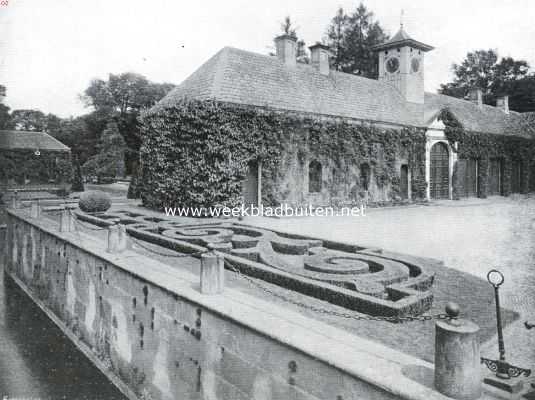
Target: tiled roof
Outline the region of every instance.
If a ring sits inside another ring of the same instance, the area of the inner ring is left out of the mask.
[[[535,138],[535,124],[530,122],[527,117],[523,114],[512,111],[508,114],[496,107],[485,105],[481,108],[473,102],[444,95],[427,93],[425,95],[425,110],[424,115],[426,126],[431,123],[442,109],[448,108],[462,124],[465,130],[473,132],[520,136]]]
[[[404,125],[419,126],[423,123],[423,112],[421,106],[407,103],[395,88],[385,83],[349,74],[333,71],[327,76],[321,74],[312,66],[298,63],[296,67],[289,67],[277,58],[245,51],[229,47],[225,47],[164,98],[156,107],[172,104],[185,97],[200,99],[212,98],[220,101],[333,116],[359,119]]]
[[[226,102],[317,114],[407,126],[426,127],[430,125],[442,109],[449,108],[468,131],[486,133],[535,137],[535,120],[532,124],[527,117],[513,111],[508,114],[495,107],[484,105],[482,110],[472,102],[443,95],[425,93],[425,105],[406,102],[399,92],[387,83],[340,72],[333,71],[327,76],[320,74],[313,66],[298,63],[296,67],[289,67],[277,58],[228,47],[225,47],[209,60],[158,103],[154,109],[174,104],[184,98],[202,99],[213,99]]]
[[[71,149],[66,146],[55,138],[44,132],[7,130],[0,130],[0,150],[13,150],[15,149],[20,150],[22,149],[46,151],[63,151],[67,152]]]

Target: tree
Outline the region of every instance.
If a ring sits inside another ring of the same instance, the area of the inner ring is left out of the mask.
[[[347,16],[342,8],[339,8],[336,15],[332,20],[330,25],[327,30],[327,41],[330,47],[334,54],[332,61],[333,68],[340,70],[344,57],[345,38],[345,34],[348,23],[349,16]]]
[[[296,29],[297,29],[292,22],[290,16],[286,16],[281,24],[281,29],[284,34],[291,36],[297,39]]]
[[[72,158],[73,166],[73,180],[71,190],[74,192],[82,192],[84,191],[84,187],[82,173],[80,164],[79,160],[77,156],[73,156]]]
[[[501,61],[496,50],[488,49],[490,50],[477,50],[473,52],[469,52],[461,64],[453,64],[452,69],[454,73],[454,81],[441,85],[440,93],[460,98],[465,97],[471,89],[477,88],[482,90],[484,97],[484,102],[488,104],[495,104],[497,97],[510,94],[512,89],[519,90],[518,82],[526,78],[529,70],[529,66],[527,62],[523,60],[515,60],[510,57],[501,58]]]
[[[310,63],[310,59],[306,45],[305,41],[301,39],[297,41],[296,58],[297,62],[303,63],[304,64],[308,64]]]
[[[535,75],[529,75],[519,80],[514,80],[508,83],[507,87],[503,88],[503,93],[509,95],[509,105],[510,109],[520,112],[531,112],[535,111]]]
[[[0,130],[9,129],[11,125],[10,120],[11,122],[11,117],[9,112],[10,108],[4,104],[0,103]]]
[[[388,37],[378,22],[374,20],[374,14],[365,7],[363,3],[360,3],[356,10],[351,14],[347,14],[340,7],[328,28],[325,40],[334,53],[333,64],[334,68],[341,71],[374,79],[378,77],[377,58],[377,53],[371,48],[386,41]]]
[[[116,75],[110,74],[107,81],[99,79],[93,80],[85,91],[82,97],[87,106],[92,106],[95,110],[91,122],[95,128],[103,121],[109,122],[114,121],[126,144],[126,163],[127,173],[131,173],[136,163],[141,142],[139,126],[137,119],[141,110],[152,106],[169,92],[175,86],[168,83],[159,84],[151,82],[142,75],[129,72]]]
[[[4,85],[0,85],[0,130],[7,129],[9,128],[10,116],[9,112],[10,108],[7,105],[3,104],[3,100],[6,95],[6,88]]]
[[[33,131],[41,131],[45,130],[46,126],[46,115],[42,112],[38,110],[28,109],[21,109],[17,110],[13,110],[11,114],[10,124],[10,128],[18,130]]]
[[[82,167],[83,171],[86,175],[92,175],[110,177],[123,177],[125,172],[124,163],[124,157],[126,145],[124,139],[120,133],[116,122],[109,122],[103,132],[98,145],[98,153],[87,161]]]

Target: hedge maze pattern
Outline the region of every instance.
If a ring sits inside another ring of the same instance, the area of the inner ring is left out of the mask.
[[[117,211],[95,216],[80,213],[79,218],[104,226],[119,223],[125,225],[128,233],[135,238],[181,252],[194,254],[207,249],[217,250],[223,254],[228,265],[244,274],[369,315],[390,316],[418,315],[429,309],[433,300],[432,288],[434,275],[426,269],[425,265],[384,253],[380,250],[292,235],[232,222],[209,222],[181,223],[127,211]]]

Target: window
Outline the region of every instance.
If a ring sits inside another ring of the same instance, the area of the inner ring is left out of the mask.
[[[321,192],[322,184],[322,166],[319,162],[314,160],[314,161],[310,162],[309,167],[309,192],[314,193]]]

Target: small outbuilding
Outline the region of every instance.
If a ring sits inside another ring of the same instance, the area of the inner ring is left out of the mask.
[[[70,148],[45,132],[8,130],[0,130],[0,183],[3,188],[13,188],[61,183],[69,180],[72,169]]]

